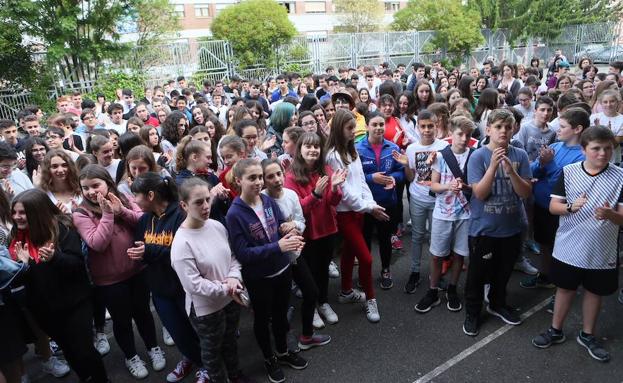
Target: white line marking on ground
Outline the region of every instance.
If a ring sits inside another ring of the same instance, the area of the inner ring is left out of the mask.
[[[516,326],[506,324],[487,336],[461,352],[429,372],[412,383],[425,383],[429,382],[463,360],[498,338],[510,330],[516,327]],[[549,297],[533,307],[521,315],[522,322],[540,310],[548,304],[551,298]]]

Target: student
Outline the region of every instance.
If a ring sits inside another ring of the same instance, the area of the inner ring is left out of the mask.
[[[24,170],[35,186],[38,185],[41,171],[40,166],[49,148],[46,142],[46,140],[40,137],[31,137],[25,140],[24,151],[26,162],[26,166]]]
[[[610,359],[610,354],[603,347],[594,334],[603,296],[611,295],[617,290],[618,280],[618,240],[620,227],[623,223],[623,170],[609,164],[614,147],[615,137],[611,130],[601,127],[592,127],[581,133],[580,144],[586,160],[565,166],[552,191],[549,209],[551,214],[560,215],[560,225],[557,230],[549,279],[557,286],[552,323],[550,329],[531,340],[534,346],[542,348],[565,341],[563,326],[579,286],[584,288],[582,329],[576,339],[579,344],[587,349],[589,356],[604,363]]]
[[[121,134],[125,133],[127,124],[127,120],[123,120],[124,108],[121,104],[113,103],[108,106],[107,113],[110,118],[109,122],[105,124],[105,129],[114,129]]]
[[[161,167],[157,164],[152,151],[144,145],[139,145],[132,148],[125,157],[125,165],[124,174],[121,181],[118,185],[119,192],[127,195],[132,196],[131,185],[138,175],[148,172],[154,172],[159,174],[163,177],[171,176],[170,175],[167,170]]]
[[[246,119],[244,119],[235,123],[234,128],[235,134],[245,140],[247,148],[247,152],[248,158],[253,158],[261,161],[268,158],[267,154],[258,148],[259,127],[255,121]]]
[[[533,120],[535,112],[535,105],[533,93],[529,87],[526,86],[519,89],[517,96],[517,104],[513,107],[522,113],[523,117],[522,121],[522,125],[527,123]]]
[[[4,119],[0,119],[0,134],[5,142],[12,146],[14,149],[21,145],[22,140],[18,137],[18,133],[17,128],[15,124],[12,120]]]
[[[229,248],[227,230],[222,224],[210,219],[211,195],[208,184],[199,178],[190,178],[180,189],[181,198],[180,203],[187,215],[176,233],[171,249],[171,263],[179,278],[185,292],[185,309],[200,341],[202,363],[205,368],[197,378],[212,382],[244,382],[247,378],[242,375],[238,367],[238,355],[236,333],[239,323],[241,302],[239,295],[243,290],[240,266]]]
[[[27,294],[27,306],[37,322],[46,334],[52,337],[62,349],[65,357],[81,381],[100,383],[108,382],[107,374],[100,356],[92,342],[92,321],[91,290],[82,252],[80,238],[74,229],[70,219],[54,206],[42,190],[28,190],[16,196],[10,206],[14,225],[11,232],[11,243],[9,250],[12,259],[30,266],[22,274]]]
[[[5,142],[0,142],[0,185],[10,200],[15,196],[23,191],[34,188],[31,181],[25,173],[16,168],[18,156],[14,148],[9,144]]]
[[[50,150],[55,149],[62,150],[66,152],[70,158],[74,161],[78,158],[79,154],[76,152],[64,149],[63,146],[65,131],[60,128],[51,126],[47,129],[45,133],[45,139],[48,146]]]
[[[289,329],[287,317],[291,280],[290,258],[287,253],[293,251],[301,251],[304,245],[303,237],[294,232],[284,233],[284,218],[276,202],[269,197],[260,193],[263,186],[263,175],[261,165],[254,159],[242,159],[236,163],[233,169],[235,180],[241,191],[241,195],[235,198],[227,214],[226,219],[231,247],[242,267],[242,275],[250,297],[254,316],[254,334],[263,355],[268,377],[271,382],[284,382],[285,378],[279,364],[285,364],[296,369],[305,369],[309,362],[287,349],[286,335]],[[274,355],[271,343],[269,326],[272,330],[276,351]]]
[[[430,188],[432,171],[431,167],[439,151],[449,144],[445,140],[435,139],[436,129],[436,118],[429,110],[423,110],[418,113],[418,129],[421,141],[408,145],[405,156],[396,151],[392,153],[394,158],[404,166],[405,176],[410,185],[409,190],[411,196],[410,201],[410,212],[412,224],[412,259],[409,278],[404,288],[405,293],[414,294],[420,282],[420,272],[422,252],[427,230],[426,221],[430,222],[435,204],[435,197],[430,195]]]
[[[328,139],[326,160],[328,165],[335,170],[347,170],[346,180],[342,187],[343,197],[336,209],[338,228],[343,237],[345,245],[343,249],[341,264],[341,291],[338,297],[339,303],[363,303],[367,319],[373,323],[379,322],[380,318],[372,278],[372,257],[368,248],[362,231],[365,212],[371,214],[378,220],[387,221],[391,218],[385,213],[384,208],[375,202],[365,179],[360,158],[354,146],[356,122],[353,112],[343,109],[339,109],[331,121],[331,127]],[[352,275],[355,257],[359,262],[359,280],[365,292],[353,289]]]
[[[185,218],[185,214],[179,204],[176,184],[171,177],[165,177],[153,172],[139,174],[130,187],[136,198],[136,202],[145,213],[140,219],[135,229],[134,246],[129,249],[127,254],[130,259],[145,265],[145,281],[151,293],[153,303],[163,325],[168,331],[178,349],[183,357],[166,377],[168,382],[179,382],[193,371],[193,364],[200,367],[196,374],[198,383],[206,375],[202,365],[199,340],[185,309],[185,294],[178,277],[171,265],[171,247],[176,233]]]
[[[114,181],[116,179],[120,160],[114,158],[114,151],[112,143],[107,137],[100,135],[94,135],[90,141],[90,146],[92,154],[96,157],[98,164],[104,167]]]
[[[329,335],[314,334],[313,328],[323,328],[324,324],[315,308],[318,300],[318,289],[316,285],[306,259],[301,257],[301,252],[288,252],[291,260],[292,278],[301,291],[303,299],[301,312],[302,332],[299,338],[299,348],[306,350],[311,348],[328,344],[332,340]],[[282,232],[294,231],[301,236],[305,230],[305,220],[300,202],[296,193],[289,189],[283,187],[284,179],[283,169],[277,159],[262,161],[263,175],[266,188],[262,192],[272,198],[277,203],[286,222],[283,226]],[[314,320],[318,321],[316,326],[312,325]]]
[[[469,199],[471,195],[470,187],[466,182],[467,165],[473,150],[468,147],[472,132],[476,129],[475,125],[468,117],[458,116],[452,119],[450,123],[451,145],[444,148],[436,155],[432,165],[431,184],[431,192],[436,193],[435,205],[432,216],[431,229],[430,252],[432,256],[430,263],[430,287],[428,291],[415,307],[415,312],[426,313],[441,302],[438,296],[439,288],[439,282],[442,272],[442,261],[444,257],[452,256],[452,267],[450,279],[446,294],[448,310],[455,312],[462,310],[462,303],[457,292],[457,286],[465,257],[469,256],[468,236],[470,212]]]
[[[546,148],[541,149],[538,159],[530,164],[533,175],[538,181],[533,184],[534,206],[534,233],[535,239],[540,245],[541,265],[538,275],[522,280],[519,285],[524,288],[552,287],[548,277],[550,271],[555,237],[559,222],[558,216],[549,213],[550,196],[565,166],[585,159],[580,146],[580,138],[583,131],[589,127],[590,123],[588,113],[580,108],[570,108],[560,116],[561,123],[557,135],[559,141]],[[552,306],[547,308],[553,310],[553,301]]]
[[[621,161],[621,144],[623,141],[623,114],[619,113],[619,109],[621,104],[621,96],[619,91],[611,90],[605,90],[600,96],[598,100],[604,112],[592,114],[591,117],[591,126],[598,125],[607,127],[612,131],[615,137],[615,146],[611,160],[612,163],[619,164]]]
[[[78,178],[78,171],[75,164],[66,151],[57,149],[51,149],[46,155],[42,163],[39,188],[46,192],[51,201],[65,214],[71,214],[73,204],[80,204],[82,201],[82,196],[81,189]]]
[[[522,322],[513,309],[506,304],[506,286],[521,248],[521,210],[523,206],[521,200],[529,197],[532,191],[529,161],[525,151],[509,146],[514,120],[512,112],[502,109],[496,109],[489,116],[486,133],[490,139],[489,143],[475,151],[468,162],[467,174],[468,184],[472,186],[471,213],[469,235],[470,258],[466,280],[465,298],[466,302],[466,317],[463,327],[464,333],[469,336],[477,336],[480,325],[480,314],[483,298],[483,287],[488,277],[491,283],[487,312],[498,317],[508,324],[517,325]]]
[[[289,127],[284,130],[283,139],[283,147],[284,153],[278,157],[281,165],[286,172],[292,163],[295,156],[297,144],[298,140],[301,135],[305,133],[305,128],[300,127]],[[304,112],[302,113],[309,113],[306,115],[316,119],[311,112]],[[317,133],[317,129],[314,129],[313,133]]]
[[[392,236],[396,231],[398,222],[403,220],[398,214],[398,204],[396,186],[404,181],[404,173],[403,166],[392,157],[392,152],[401,150],[397,144],[386,138],[387,115],[384,110],[386,105],[381,104],[381,112],[371,112],[366,116],[367,134],[356,146],[357,151],[361,159],[362,167],[369,188],[376,203],[384,208],[386,213],[391,218],[387,221],[377,219],[370,214],[365,214],[363,231],[369,251],[371,252],[371,241],[373,232],[376,228],[382,267],[381,271],[380,288],[385,289],[393,288],[393,282],[390,270],[392,247]],[[386,97],[392,97],[388,95],[382,95],[381,102]]]
[[[538,157],[540,149],[544,146],[548,146],[556,141],[556,133],[550,128],[549,123],[553,114],[554,102],[549,96],[543,96],[536,100],[534,117],[532,121],[522,125],[515,138],[523,145],[524,149],[527,153],[530,161],[534,161]]]
[[[219,143],[219,147],[220,155],[223,161],[224,167],[223,171],[219,175],[219,180],[225,188],[229,190],[229,195],[231,201],[239,194],[239,189],[234,180],[232,169],[237,162],[245,158],[246,158],[246,144],[239,136],[224,136]]]
[[[89,250],[89,268],[96,291],[102,298],[112,318],[114,336],[125,356],[125,363],[131,375],[137,379],[146,378],[148,372],[136,350],[132,322],[134,321],[145,344],[154,370],[159,371],[165,367],[165,355],[157,343],[153,319],[149,307],[149,293],[142,270],[144,266],[127,257],[127,250],[133,246],[133,231],[142,213],[133,200],[118,192],[114,182],[107,171],[100,165],[89,165],[81,170],[79,178],[84,200],[73,213],[73,220],[78,232]]]
[[[22,129],[26,134],[25,138],[40,137],[42,132],[40,124],[39,119],[36,115],[31,114],[24,117]]]

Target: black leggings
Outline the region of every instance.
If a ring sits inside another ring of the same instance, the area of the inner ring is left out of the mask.
[[[297,264],[292,264],[292,278],[301,290],[303,298],[301,314],[302,326],[302,334],[305,336],[313,336],[313,318],[316,305],[318,298],[318,289],[305,259],[301,255],[297,260]]]
[[[254,314],[254,322],[253,326],[256,339],[265,359],[268,359],[273,356],[273,352],[270,339],[270,333],[269,324],[272,324],[272,329],[276,351],[281,354],[287,353],[287,341],[286,337],[289,327],[287,315],[292,277],[291,267],[275,277],[247,280],[244,281],[248,290]]]
[[[93,320],[94,326],[97,332],[103,332],[105,324],[105,317],[106,307],[101,296],[94,292],[92,296],[93,314]]]
[[[328,236],[313,240],[308,240],[305,245],[302,252],[302,258],[304,258],[313,277],[318,291],[318,304],[328,303],[328,283],[329,277],[328,272],[328,268],[331,261],[336,241],[336,233]]]
[[[153,317],[150,310],[149,301],[149,291],[144,279],[143,271],[126,280],[112,285],[104,286],[98,286],[96,289],[109,311],[113,324],[113,331],[115,339],[128,360],[137,354],[134,340],[134,336],[132,324],[133,319],[148,351],[157,346],[156,333]]]
[[[389,221],[379,221],[370,214],[365,214],[363,232],[367,247],[371,251],[371,247],[372,235],[376,227],[379,246],[379,251],[382,265],[382,269],[389,269],[390,267],[392,251],[391,240],[391,236],[395,233],[397,226],[397,206],[382,206],[386,209],[385,211],[390,217]]]

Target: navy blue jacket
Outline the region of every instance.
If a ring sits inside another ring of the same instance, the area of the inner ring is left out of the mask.
[[[380,156],[380,163],[377,163],[375,153],[368,140],[368,135],[356,144],[356,149],[359,154],[362,163],[362,167],[365,174],[366,181],[372,193],[374,199],[376,203],[382,206],[392,206],[397,204],[397,199],[396,188],[386,190],[384,186],[376,183],[372,179],[372,175],[378,172],[382,172],[386,175],[393,176],[397,184],[404,182],[404,167],[392,158],[392,151],[400,151],[400,148],[394,143],[385,139],[384,138]]]
[[[264,212],[268,230],[265,230],[254,210],[239,197],[235,198],[226,216],[226,220],[231,248],[237,259],[242,266],[242,275],[245,280],[251,279],[255,280],[267,277],[278,272],[288,266],[290,260],[288,255],[280,250],[278,243],[281,237],[278,228],[285,220],[276,202],[271,198],[263,194],[259,194],[264,206]]]

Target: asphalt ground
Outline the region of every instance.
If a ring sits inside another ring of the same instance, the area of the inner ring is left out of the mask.
[[[519,272],[514,272],[508,285],[508,303],[518,308],[526,320],[519,326],[505,325],[501,320],[484,313],[486,319],[478,336],[473,338],[463,334],[462,328],[465,312],[453,313],[445,308],[445,299],[429,313],[421,314],[414,311],[414,306],[427,290],[427,278],[423,277],[421,285],[414,295],[405,294],[402,289],[408,277],[410,261],[410,234],[407,230],[403,238],[404,248],[401,253],[394,253],[392,269],[395,286],[389,290],[376,289],[381,319],[377,324],[368,323],[360,304],[338,304],[339,279],[330,279],[330,303],[339,316],[340,322],[318,331],[331,335],[332,341],[327,345],[300,353],[310,362],[307,369],[299,371],[283,367],[288,382],[337,382],[341,383],[394,382],[412,383],[443,382],[623,382],[623,308],[614,295],[604,298],[596,333],[613,356],[609,364],[594,361],[574,339],[581,328],[581,296],[577,297],[564,328],[567,338],[565,343],[543,350],[531,346],[531,338],[548,328],[552,317],[543,307],[555,290],[536,289],[528,290],[520,287],[519,282],[525,275]],[[260,382],[268,382],[263,366],[262,357],[252,332],[252,316],[250,310],[243,310],[240,326],[241,335],[238,342],[240,363],[244,373]],[[123,355],[113,339],[110,321],[106,328],[112,351],[103,358],[112,382],[135,382],[125,368]],[[41,373],[38,361],[31,351],[25,358],[31,381],[46,383],[68,383],[79,382],[74,372],[60,380]],[[174,367],[180,356],[175,347],[161,345],[167,355],[167,366],[163,372],[156,373],[148,367],[150,374],[143,382],[164,382],[166,374]],[[293,296],[292,301],[297,309],[292,328],[297,335],[300,330],[300,300]],[[375,278],[379,275],[380,265],[378,250],[374,244],[373,274]],[[135,331],[137,347],[143,360],[149,360],[140,338]],[[465,271],[459,284],[459,292],[462,296],[465,278]],[[428,269],[428,253],[423,258],[423,271]],[[538,265],[538,256],[527,253],[534,263]],[[193,375],[186,378],[183,382],[194,382]],[[155,313],[158,331],[161,326]]]

